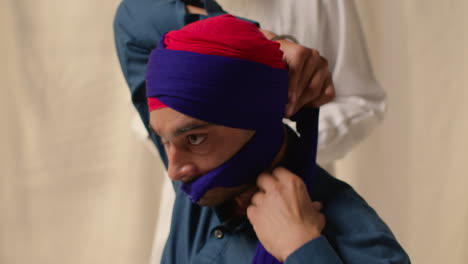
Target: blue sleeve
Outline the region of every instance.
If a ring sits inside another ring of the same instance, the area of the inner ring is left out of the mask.
[[[310,241],[298,249],[289,256],[283,264],[297,264],[312,263],[335,264],[341,264],[343,263],[339,257],[323,235],[317,238]]]
[[[322,236],[310,241],[291,254],[283,264],[306,264],[311,263],[334,264],[360,264],[364,263],[375,264],[410,264],[409,258],[396,242],[395,239],[385,234],[379,234],[375,233],[373,238],[371,237],[349,238],[346,244],[346,248],[342,248],[339,254],[328,241],[326,237]]]
[[[322,200],[324,204],[323,212],[327,222],[323,231],[323,235],[310,241],[291,254],[286,260],[284,264],[299,264],[314,263],[333,264],[337,263],[352,264],[409,264],[410,260],[407,254],[394,236],[389,228],[374,210],[349,185],[327,176],[318,179],[320,188],[324,191],[323,199],[314,199],[317,200]]]
[[[180,1],[162,0],[123,0],[118,8],[114,20],[114,36],[117,53],[123,74],[130,90],[132,101],[142,120],[147,130],[158,150],[164,163],[167,168],[167,158],[162,145],[155,135],[149,129],[149,114],[146,100],[145,85],[145,78],[146,66],[151,50],[155,48],[162,35],[171,30],[179,29],[184,26],[185,18],[185,7],[184,3]]]
[[[121,68],[131,93],[131,99],[143,122],[153,142],[157,148],[164,164],[167,168],[167,157],[163,147],[156,135],[149,130],[149,114],[146,100],[145,85],[145,78],[146,66],[151,50],[155,48],[160,39],[165,33],[182,28],[185,24],[209,17],[227,13],[213,0],[207,0],[201,1],[208,13],[208,16],[193,14],[187,14],[185,8],[185,3],[180,0],[123,0],[117,10],[114,20],[114,36],[117,53]],[[255,21],[246,20],[256,24]]]

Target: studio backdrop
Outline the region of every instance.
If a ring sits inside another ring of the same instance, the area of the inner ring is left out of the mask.
[[[155,229],[160,204],[163,170],[157,156],[133,127],[139,125],[116,56],[113,39],[112,22],[119,1],[0,0],[0,83],[0,264],[54,264],[149,263],[154,235],[163,232]],[[468,263],[468,125],[468,39],[467,2],[463,0],[378,1],[362,0],[356,2],[375,75],[388,94],[388,109],[384,120],[363,143],[336,164],[337,176],[351,183],[376,209],[393,230],[415,263],[442,263],[461,264]],[[245,9],[243,1],[221,0],[221,4],[230,12],[262,22],[262,16],[271,15],[263,10]]]

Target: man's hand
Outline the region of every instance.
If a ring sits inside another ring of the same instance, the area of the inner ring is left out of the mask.
[[[335,91],[331,73],[328,68],[328,62],[325,58],[321,56],[317,50],[311,49],[286,40],[280,41],[281,49],[284,53],[284,59],[288,66],[289,73],[288,104],[286,110],[286,116],[290,117],[304,106],[311,107],[318,107],[333,100],[335,96]]]
[[[304,106],[311,107],[318,107],[333,100],[335,96],[335,91],[331,73],[328,68],[328,62],[325,58],[321,56],[317,50],[305,47],[287,40],[278,40],[280,47],[284,54],[284,60],[288,66],[289,74],[288,103],[286,110],[286,117],[290,117]],[[275,34],[269,31],[261,29],[262,33],[269,39],[273,38]]]
[[[274,170],[271,174],[263,173],[258,177],[257,184],[260,190],[252,197],[251,204],[247,209],[247,215],[259,239],[262,243],[267,251],[283,263],[288,256],[300,247],[309,241],[320,236],[325,224],[325,217],[320,212],[322,205],[318,202],[314,202],[311,200],[304,182],[296,175],[284,168],[281,167]]]

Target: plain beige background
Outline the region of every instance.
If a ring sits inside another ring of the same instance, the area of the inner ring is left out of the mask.
[[[119,68],[113,44],[112,21],[119,0],[90,1],[52,0],[0,0],[0,83],[0,264],[148,263],[159,198],[160,162],[130,129],[134,113],[127,88]],[[412,258],[413,263],[444,263],[463,264],[468,262],[468,44],[467,27],[468,2],[461,0],[393,0],[357,0],[359,11],[376,75],[388,93],[389,108],[384,121],[365,142],[338,164],[338,176],[350,182],[378,211],[391,227]]]

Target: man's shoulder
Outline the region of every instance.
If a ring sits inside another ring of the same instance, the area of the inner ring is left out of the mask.
[[[139,43],[151,45],[152,46],[147,48],[153,48],[161,35],[166,33],[169,31],[183,27],[185,23],[185,6],[182,1],[168,0],[149,0],[127,1],[123,0],[120,4],[117,10],[114,20],[115,34],[125,34],[127,35]]]
[[[374,209],[370,206],[364,198],[360,195],[348,184],[332,176],[327,172],[320,168],[317,174],[317,185],[315,189],[320,190],[318,200],[322,201],[324,205],[323,212],[327,220],[328,229],[337,235],[350,234],[360,234],[368,232],[390,232],[390,230]]]

